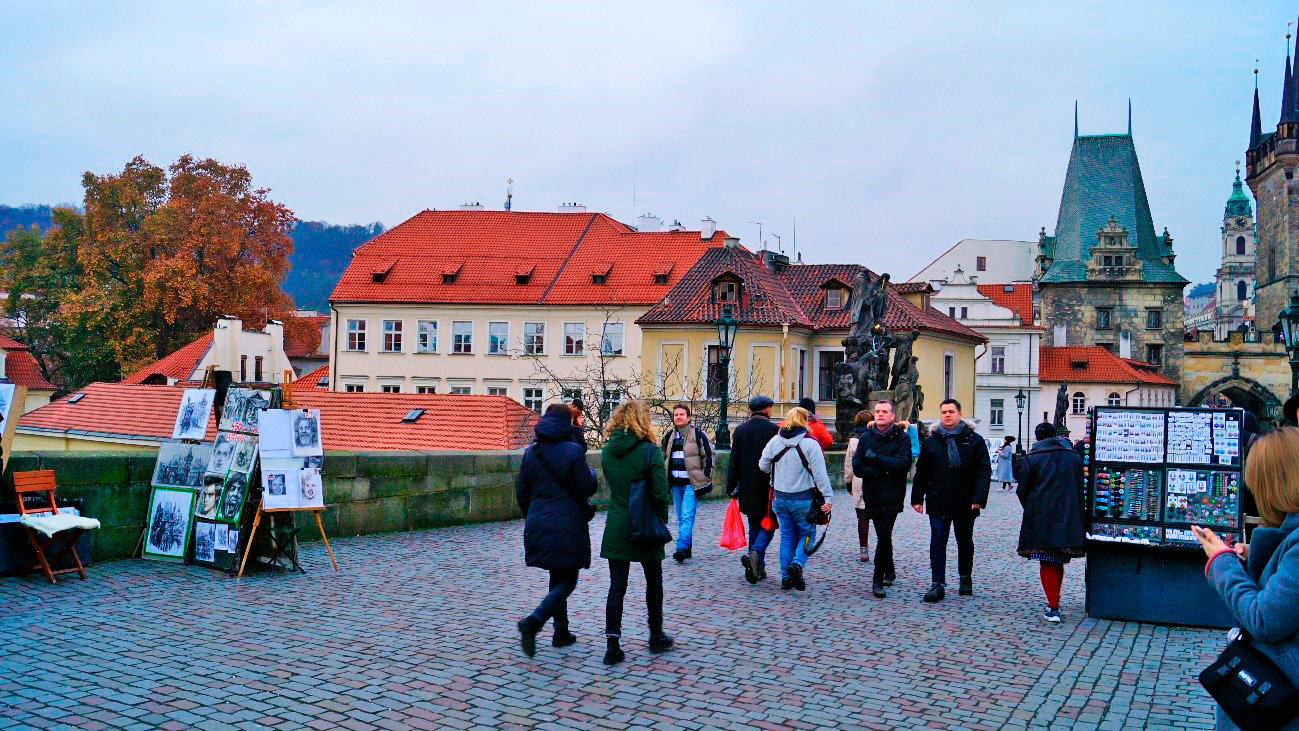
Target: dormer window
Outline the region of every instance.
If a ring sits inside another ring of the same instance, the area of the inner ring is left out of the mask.
[[[673,268],[673,263],[669,263],[660,266],[653,272],[654,282],[656,284],[668,284],[670,274]]]
[[[592,284],[600,285],[607,284],[609,274],[613,266],[611,262],[602,262],[592,267],[591,274],[591,278]]]
[[[607,284],[607,274],[592,274],[592,284]]]
[[[834,310],[841,309],[844,305],[844,290],[837,288],[831,288],[826,290],[825,297],[825,308],[828,310]]]
[[[442,284],[451,284],[455,282],[457,275],[456,273],[442,273]]]
[[[715,286],[715,301],[719,303],[738,303],[740,283],[732,280],[724,280],[718,282]]]
[[[654,274],[654,283],[660,285],[668,283],[668,274]]]
[[[442,283],[447,285],[452,284],[455,282],[463,266],[463,263],[459,263],[442,269],[441,273],[442,279]]]
[[[516,285],[527,285],[530,280],[531,274],[516,274],[515,277],[516,281]]]

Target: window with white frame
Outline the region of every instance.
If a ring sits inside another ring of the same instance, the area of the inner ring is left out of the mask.
[[[524,398],[523,403],[525,407],[535,412],[540,413],[542,409],[543,399],[543,389],[538,387],[528,387],[523,389]]]
[[[488,322],[488,354],[497,355],[504,355],[508,353],[508,322]]]
[[[608,355],[619,356],[623,354],[624,336],[624,323],[605,323],[602,339],[601,347],[603,355]]]
[[[366,351],[366,320],[362,319],[347,319],[347,351]]]
[[[402,338],[403,322],[400,320],[383,320],[383,352],[398,353],[402,351]]]
[[[543,355],[545,351],[544,348],[544,339],[545,323],[541,322],[524,322],[524,352],[529,355]]]
[[[837,288],[828,288],[825,293],[825,309],[832,310],[840,309],[843,307],[844,295],[844,290]]]
[[[1086,398],[1083,392],[1075,392],[1072,397],[1072,414],[1077,415],[1084,415],[1086,412]]]
[[[437,329],[438,325],[437,321],[429,320],[419,320],[417,323],[417,345],[416,352],[421,353],[433,353],[437,352]]]
[[[416,393],[421,394],[437,394],[437,385],[416,385]]]
[[[618,389],[604,389],[602,395],[602,400],[600,409],[603,420],[607,420],[611,417],[612,413],[622,400],[622,391]]]
[[[585,324],[580,322],[567,322],[563,324],[564,334],[564,355],[575,356],[580,356],[584,354],[584,344]]]
[[[508,386],[487,386],[487,394],[493,396],[508,396]]]
[[[1120,406],[1122,401],[1120,394],[1116,392],[1111,392],[1107,398],[1107,406]]]
[[[472,386],[468,385],[451,385],[449,391],[450,393],[456,395],[472,395]]]
[[[381,384],[380,388],[382,393],[401,393],[401,386],[398,384]]]
[[[1005,346],[991,346],[991,373],[1004,374],[1006,361],[1006,350]]]
[[[467,354],[472,353],[472,335],[473,327],[472,322],[464,321],[452,322],[453,332],[453,348],[452,352],[456,354]]]
[[[1000,426],[1004,425],[1004,399],[990,399],[990,414],[989,423],[993,426]]]
[[[364,384],[358,383],[346,383],[344,386],[345,392],[352,393],[364,392],[365,389]]]

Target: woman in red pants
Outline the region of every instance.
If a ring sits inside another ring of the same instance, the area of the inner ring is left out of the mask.
[[[1042,616],[1047,622],[1058,623],[1062,621],[1059,605],[1065,565],[1072,558],[1084,555],[1085,531],[1083,520],[1083,469],[1082,460],[1067,439],[1057,437],[1055,427],[1045,421],[1035,428],[1036,441],[1027,454],[1018,480],[1017,495],[1024,509],[1018,547],[1019,555],[1040,562],[1040,578],[1046,598],[1046,608]]]

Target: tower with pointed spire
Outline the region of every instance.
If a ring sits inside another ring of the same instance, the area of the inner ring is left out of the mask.
[[[1221,264],[1216,274],[1214,321],[1215,337],[1226,338],[1228,333],[1253,323],[1253,305],[1256,259],[1256,234],[1251,203],[1244,191],[1238,165],[1231,195],[1225,205],[1222,230],[1222,251]]]

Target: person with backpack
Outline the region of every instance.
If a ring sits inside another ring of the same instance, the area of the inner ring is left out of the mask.
[[[804,569],[808,556],[807,550],[815,539],[815,529],[807,518],[818,491],[824,502],[820,509],[828,516],[831,512],[833,491],[820,444],[808,434],[808,411],[796,406],[787,413],[783,426],[765,447],[759,461],[759,469],[772,475],[772,485],[774,489],[773,510],[777,517],[781,533],[780,562],[783,589],[806,590]]]
[[[704,432],[691,422],[691,409],[685,404],[678,403],[672,408],[673,428],[663,435],[660,446],[666,457],[665,465],[678,525],[678,534],[673,559],[679,563],[692,556],[693,529],[698,499],[712,490],[713,448]]]
[[[664,652],[673,648],[673,639],[663,632],[663,597],[662,562],[666,555],[662,544],[652,545],[632,540],[631,500],[634,483],[641,483],[637,488],[647,490],[657,517],[665,523],[668,517],[669,491],[662,453],[654,441],[648,408],[641,401],[629,401],[617,406],[606,429],[607,440],[602,450],[602,468],[609,488],[610,498],[600,555],[609,561],[610,585],[606,606],[606,628],[607,648],[603,663],[613,666],[626,658],[620,646],[623,606],[632,562],[640,563],[646,580],[646,601],[650,634],[648,646],[652,653]]]
[[[745,579],[752,585],[765,578],[765,552],[774,536],[774,529],[764,529],[763,523],[771,513],[771,478],[758,467],[765,446],[780,430],[770,419],[773,400],[764,396],[756,396],[749,401],[750,418],[736,428],[733,436],[729,467],[727,471],[727,494],[738,501],[739,510],[748,518],[748,537],[749,551],[740,559],[745,571]]]
[[[896,574],[893,556],[892,533],[897,517],[903,511],[907,478],[912,462],[908,423],[896,420],[895,404],[886,400],[878,400],[873,407],[873,419],[863,428],[857,429],[850,445],[850,457],[846,457],[862,508],[860,512],[875,524],[877,544],[874,574],[872,581],[872,595],[876,598],[886,598],[885,588],[894,584]]]
[[[515,489],[517,502],[525,517],[524,542],[526,565],[548,570],[550,574],[549,592],[534,611],[517,622],[523,651],[529,658],[535,655],[537,634],[549,618],[554,620],[553,646],[560,649],[577,641],[569,628],[567,599],[575,589],[580,569],[589,568],[591,552],[588,523],[593,514],[589,499],[597,490],[596,475],[587,463],[585,450],[572,441],[572,415],[567,405],[553,403],[534,428],[535,442],[525,450]]]

